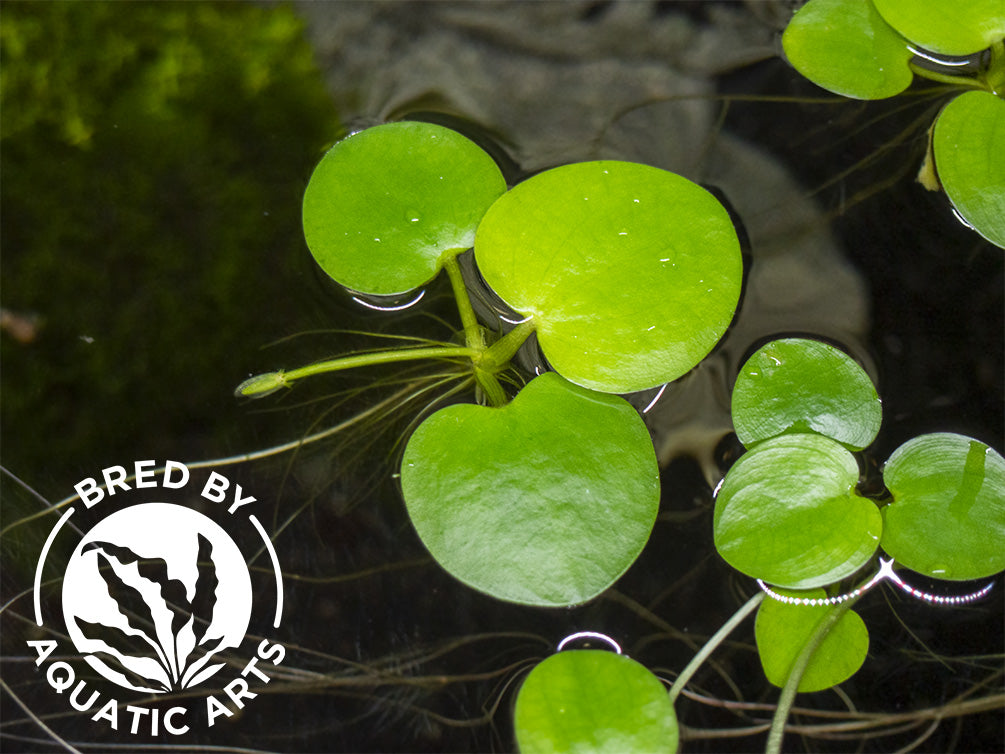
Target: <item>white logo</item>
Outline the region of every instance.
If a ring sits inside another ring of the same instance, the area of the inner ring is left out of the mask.
[[[47,663],[58,644],[54,638],[28,642],[55,693],[65,695],[72,707],[115,729],[157,737],[161,731],[181,736],[201,719],[209,727],[221,716],[230,717],[258,695],[254,688],[271,680],[260,661],[281,664],[286,648],[267,639],[259,641],[252,657],[238,660],[262,589],[254,590],[246,558],[231,534],[209,516],[180,503],[162,502],[172,490],[183,490],[192,478],[186,465],[170,460],[159,470],[153,461],[139,461],[131,477],[121,465],[102,470],[104,485],[89,477],[74,486],[85,510],[123,491],[135,496],[146,488],[163,488],[140,502],[115,510],[90,527],[77,543],[65,567],[61,595],[63,623],[73,649],[59,654],[76,654],[113,686],[114,694],[161,695],[170,701],[176,691],[185,703],[172,707],[123,704],[94,687],[65,659]],[[200,490],[202,500],[223,505],[221,515],[228,527],[251,523],[248,535],[270,555],[274,574],[274,610],[265,610],[277,629],[282,615],[283,585],[275,550],[255,514],[246,512],[257,500],[214,470]],[[67,508],[49,534],[36,570],[34,600],[37,625],[46,626],[42,608],[42,573],[53,542],[72,528],[67,526],[76,506]],[[202,711],[185,705],[202,694]]]
[[[105,518],[88,532],[73,554],[63,580],[63,614],[71,641],[91,666],[112,682],[135,691],[162,692],[192,687],[213,676],[224,664],[210,662],[219,651],[241,645],[251,614],[251,582],[243,556],[226,532],[206,516],[176,504],[148,503],[130,507]]]

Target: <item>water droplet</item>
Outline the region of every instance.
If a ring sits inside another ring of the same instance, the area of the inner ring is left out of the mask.
[[[416,223],[421,220],[421,216],[419,212],[412,210],[408,210],[405,215],[407,221],[411,223]]]

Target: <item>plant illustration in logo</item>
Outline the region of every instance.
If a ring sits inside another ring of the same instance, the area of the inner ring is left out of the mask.
[[[109,680],[127,688],[157,693],[193,687],[215,674],[224,664],[212,660],[222,650],[240,645],[247,629],[251,608],[250,577],[241,553],[224,530],[204,515],[180,506],[163,503],[148,503],[121,510],[96,525],[80,543],[67,568],[63,593],[64,614],[71,639],[90,665]]]

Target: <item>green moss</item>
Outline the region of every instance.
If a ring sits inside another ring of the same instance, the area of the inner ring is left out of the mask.
[[[241,378],[239,350],[253,348],[291,327],[273,312],[272,302],[287,295],[283,277],[303,252],[299,226],[300,201],[305,181],[323,146],[337,134],[336,118],[296,16],[288,6],[192,3],[6,3],[0,36],[3,63],[0,129],[4,174],[2,186],[3,302],[8,311],[38,314],[42,323],[35,341],[22,344],[4,334],[2,338],[5,464],[27,474],[56,456],[84,464],[96,455],[102,459],[167,452],[183,437],[207,432],[233,415],[232,385]]]

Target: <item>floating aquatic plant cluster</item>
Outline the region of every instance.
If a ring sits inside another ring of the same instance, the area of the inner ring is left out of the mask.
[[[701,362],[727,329],[738,303],[742,276],[740,247],[730,216],[711,193],[680,176],[640,164],[615,161],[586,162],[548,170],[508,189],[490,155],[455,131],[428,123],[399,121],[359,132],[334,145],[315,170],[304,199],[304,233],[317,263],[354,294],[410,298],[444,269],[450,279],[462,325],[462,341],[358,354],[251,377],[237,388],[239,396],[263,396],[315,374],[416,359],[443,359],[468,365],[480,401],[444,407],[424,419],[408,440],[401,462],[401,491],[416,532],[438,563],[460,581],[498,599],[538,606],[577,605],[599,595],[625,572],[646,545],[660,504],[659,472],[649,433],[637,410],[620,395],[665,385]],[[1005,568],[1005,460],[972,438],[946,434],[923,435],[898,449],[884,467],[889,498],[876,501],[858,495],[859,465],[853,453],[871,445],[881,425],[881,402],[870,379],[856,362],[835,347],[808,338],[768,342],[742,366],[733,393],[733,426],[747,449],[716,490],[715,546],[731,566],[756,579],[770,598],[759,608],[755,634],[767,679],[782,687],[809,645],[813,650],[800,667],[798,690],[826,689],[852,676],[866,658],[869,631],[850,605],[879,579],[835,599],[833,591],[876,559],[879,549],[927,577],[962,580],[989,576]],[[591,650],[559,653],[531,673],[518,696],[516,726],[521,748],[531,751],[588,739],[601,747],[675,746],[677,726],[672,704],[656,676],[627,657]],[[457,258],[470,248],[481,277],[512,311],[492,329],[477,320]],[[510,362],[533,334],[551,370],[525,380]],[[566,698],[575,715],[557,717],[552,700]],[[891,561],[883,561],[886,577],[895,577]]]
[[[662,387],[696,367],[723,337],[738,307],[743,273],[740,245],[730,215],[711,193],[681,176],[636,162],[596,161],[554,167],[509,187],[491,156],[456,131],[424,122],[395,122],[356,132],[335,145],[318,164],[303,199],[303,224],[309,249],[325,273],[356,295],[410,301],[442,271],[449,277],[461,327],[457,341],[361,353],[255,376],[238,386],[238,396],[259,397],[325,372],[420,359],[444,360],[469,372],[477,400],[441,408],[425,418],[408,439],[399,468],[402,495],[415,530],[437,563],[462,582],[497,599],[533,606],[573,606],[595,598],[624,574],[647,544],[660,502],[659,470],[648,429],[625,394]],[[985,443],[953,433],[924,434],[901,445],[882,466],[882,492],[872,498],[860,491],[860,455],[878,436],[882,404],[870,377],[847,353],[817,339],[789,338],[768,342],[740,368],[731,398],[734,429],[746,451],[724,476],[715,494],[714,541],[720,555],[761,589],[709,643],[708,653],[756,607],[755,637],[766,678],[784,690],[768,747],[777,751],[794,693],[829,688],[851,677],[866,660],[870,634],[853,604],[883,580],[931,604],[954,605],[978,599],[990,589],[938,596],[909,585],[893,566],[950,583],[985,579],[1005,569],[1005,459]],[[906,90],[916,74],[963,90],[940,111],[932,128],[929,183],[944,190],[960,215],[993,244],[1005,246],[1005,7],[991,0],[961,5],[893,0],[811,0],[797,12],[782,39],[787,58],[807,77],[829,90],[854,98],[886,98]],[[515,706],[516,736],[522,751],[676,750],[678,731],[673,703],[695,668],[685,668],[670,693],[652,672],[621,654],[590,649],[559,652],[536,667],[523,682]],[[509,311],[490,324],[478,320],[458,258],[469,253],[480,276]],[[547,368],[526,375],[511,365],[517,352],[535,341]]]
[[[943,189],[960,217],[989,241],[1005,249],[1005,34],[1005,5],[999,0],[976,0],[960,3],[937,0],[810,0],[797,12],[781,37],[786,57],[801,74],[825,89],[854,99],[883,99],[903,93],[915,78],[946,84],[953,97],[938,111],[930,132],[929,152],[918,179],[931,189]]]

